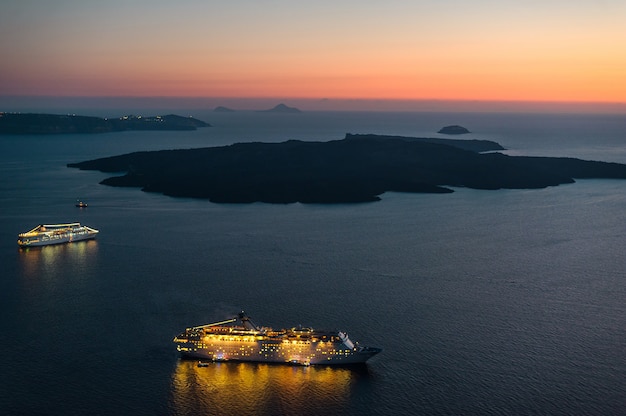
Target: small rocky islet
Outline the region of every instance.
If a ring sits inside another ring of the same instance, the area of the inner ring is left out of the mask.
[[[454,135],[458,135],[467,134],[471,132],[466,128],[462,126],[458,125],[448,125],[450,126],[445,126],[441,128],[441,129],[437,132],[441,134]]]

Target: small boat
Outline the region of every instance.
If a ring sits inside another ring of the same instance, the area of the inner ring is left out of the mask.
[[[79,223],[67,223],[65,224],[41,224],[27,232],[18,234],[18,240],[17,242],[20,247],[30,247],[66,243],[91,239],[95,238],[99,231],[90,227],[82,225]]]
[[[76,207],[85,208],[89,205],[88,204],[84,202],[79,200],[78,202],[77,200]]]
[[[205,362],[199,361],[197,365],[199,367],[208,367],[209,365],[210,364]]]

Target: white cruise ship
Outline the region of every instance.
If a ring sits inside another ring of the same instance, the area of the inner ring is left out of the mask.
[[[241,361],[283,363],[295,365],[342,365],[363,363],[373,356],[381,352],[380,348],[362,346],[351,341],[346,333],[339,331],[320,331],[303,327],[277,330],[267,327],[257,327],[246,314],[242,312],[237,317],[223,321],[189,328],[174,338],[178,350],[183,357],[203,360],[220,361]]]
[[[41,246],[65,243],[91,239],[95,238],[99,231],[79,223],[68,223],[66,224],[41,224],[29,231],[18,235],[18,246],[25,247]]]

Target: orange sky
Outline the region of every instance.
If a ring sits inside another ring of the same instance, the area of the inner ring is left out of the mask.
[[[626,102],[626,29],[626,1],[506,1],[476,0],[472,2],[446,0],[438,2],[389,0],[379,5],[353,1],[321,1],[315,2],[234,0],[227,2],[197,1],[166,2],[161,0],[124,2],[22,0],[6,6],[0,17],[0,95],[252,97],[296,97],[325,98],[562,101]]]

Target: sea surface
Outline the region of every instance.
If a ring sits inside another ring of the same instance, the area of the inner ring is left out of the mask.
[[[626,163],[626,117],[622,115],[473,113],[429,113],[307,112],[301,114],[217,113],[200,109],[177,114],[196,116],[214,126],[190,132],[129,132],[94,135],[0,136],[0,415],[624,415],[626,404],[626,180],[580,180],[573,184],[543,189],[486,191],[458,188],[451,194],[385,193],[380,202],[357,204],[214,204],[204,200],[176,198],[98,184],[107,174],[67,168],[65,164],[136,151],[217,146],[246,141],[337,140],[349,132],[438,137],[438,128],[459,123],[473,132],[464,138],[497,140],[512,155],[563,156]],[[362,344],[384,348],[364,366],[353,368],[305,367],[242,363],[216,363],[203,368],[179,359],[172,338],[187,327],[221,320],[244,309],[259,324],[279,328],[299,325],[343,330]],[[16,235],[39,224],[76,221],[101,230],[95,241],[19,250]],[[77,198],[90,204],[86,210],[74,207]]]

